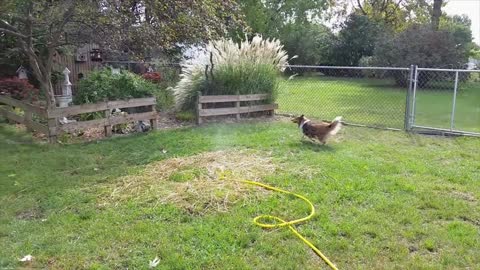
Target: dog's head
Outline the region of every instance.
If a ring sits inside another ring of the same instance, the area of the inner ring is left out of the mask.
[[[303,113],[301,116],[297,117],[295,117],[291,120],[292,122],[297,124],[300,125],[305,121],[308,120],[304,117]]]

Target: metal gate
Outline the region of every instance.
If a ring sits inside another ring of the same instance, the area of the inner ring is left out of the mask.
[[[464,135],[471,136],[480,136],[480,70],[444,69],[420,68],[412,65],[410,76],[410,85],[407,97],[405,124],[405,129],[409,131]]]

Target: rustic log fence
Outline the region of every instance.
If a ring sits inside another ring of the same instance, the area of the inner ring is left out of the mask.
[[[274,103],[270,104],[250,105],[241,105],[243,101],[245,103],[270,99],[268,94],[235,95],[208,95],[202,96],[199,92],[197,103],[197,124],[202,124],[205,117],[214,116],[235,115],[237,120],[240,120],[242,114],[246,114],[254,112],[259,112],[266,111],[270,113],[270,115],[274,115],[274,110],[278,108],[278,104]],[[234,103],[234,107],[218,108],[204,108],[204,104],[212,104],[215,103]]]
[[[0,96],[0,105],[5,104],[7,106],[0,106],[0,115],[2,115],[7,119],[25,125],[28,131],[35,130],[48,136],[49,142],[53,143],[57,142],[57,135],[62,131],[69,132],[77,130],[83,130],[87,128],[104,128],[105,136],[112,136],[112,127],[116,125],[142,120],[149,120],[152,129],[157,129],[157,113],[155,108],[156,100],[154,97],[112,101],[107,101],[91,104],[76,105],[62,108],[46,109],[46,108],[31,104],[5,96]],[[85,121],[69,121],[63,124],[58,120],[68,117],[88,113],[93,113],[95,112],[103,112],[103,118]],[[112,110],[117,109],[124,109],[127,108],[145,108],[146,112],[132,112],[128,114],[122,114],[118,115],[112,114]],[[23,115],[15,113],[14,108],[19,108],[23,110]]]

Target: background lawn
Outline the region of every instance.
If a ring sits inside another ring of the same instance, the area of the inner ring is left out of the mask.
[[[404,119],[407,88],[395,87],[393,80],[385,80],[362,78],[323,77],[317,77],[296,77],[292,80],[283,80],[280,85],[278,100],[280,112],[298,114],[304,114],[313,118],[331,119],[339,115],[343,116],[347,122],[384,127],[404,128]],[[416,117],[416,124],[419,125],[443,128],[450,128],[450,114],[452,109],[453,89],[453,83],[450,89],[421,89],[417,92]],[[468,131],[480,132],[480,83],[470,83],[460,83],[457,99],[457,105],[455,121],[455,128]]]
[[[309,208],[296,199],[247,187],[240,196],[223,209],[207,208],[210,204],[191,199],[198,198],[215,200],[235,193],[217,186],[205,194],[189,192],[209,168],[195,162],[195,157],[222,151],[224,161],[236,157],[230,165],[234,170],[242,166],[241,153],[246,150],[245,161],[256,155],[256,162],[269,169],[258,173],[258,180],[305,195],[315,204],[317,213],[313,220],[298,226],[298,230],[314,243],[341,269],[472,269],[480,265],[480,185],[480,140],[473,138],[448,138],[411,135],[399,132],[347,127],[328,145],[322,146],[301,141],[296,127],[289,122],[226,124],[156,132],[85,144],[53,146],[33,142],[29,136],[9,125],[0,125],[0,268],[16,268],[23,265],[16,260],[27,254],[32,254],[36,260],[29,266],[54,269],[88,268],[93,269],[120,268],[148,268],[148,261],[158,256],[161,261],[157,269],[310,269],[327,268],[321,260],[286,229],[264,230],[253,225],[252,218],[257,215],[271,213],[289,219],[306,216]],[[177,173],[162,177],[165,164],[178,167]],[[176,202],[169,195],[187,196]],[[250,178],[257,173],[243,168]],[[204,183],[218,183],[219,179],[212,179]],[[392,96],[402,96],[393,89]],[[187,188],[179,192],[176,187]]]

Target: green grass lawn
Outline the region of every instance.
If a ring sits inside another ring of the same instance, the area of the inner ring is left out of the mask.
[[[352,123],[397,128],[404,128],[404,123],[406,96],[407,89],[394,86],[393,81],[385,80],[356,78],[314,77],[296,77],[292,80],[285,80],[281,81],[278,98],[279,112],[298,114],[304,114],[313,118],[332,119],[340,114],[347,121]],[[452,108],[453,90],[422,89],[417,92],[416,117],[416,124],[426,126],[442,128],[450,128],[450,116]],[[461,130],[480,132],[480,83],[465,83],[460,85],[460,90],[457,97],[457,105],[455,121],[455,128]]]
[[[363,128],[345,127],[326,147],[303,141],[292,123],[273,122],[268,123],[219,124],[196,128],[185,128],[81,144],[51,146],[33,141],[28,135],[5,124],[0,124],[0,268],[33,267],[55,269],[145,269],[152,258],[160,257],[159,269],[327,269],[324,263],[287,229],[264,230],[254,225],[251,219],[260,214],[274,214],[289,220],[305,216],[309,208],[296,198],[247,187],[233,181],[246,177],[305,195],[316,207],[317,213],[312,220],[296,227],[341,269],[476,269],[480,263],[480,161],[480,140],[475,138],[453,138],[431,137]],[[36,257],[30,265],[24,265],[17,260],[28,253]],[[214,178],[217,173],[227,175],[227,179]]]

